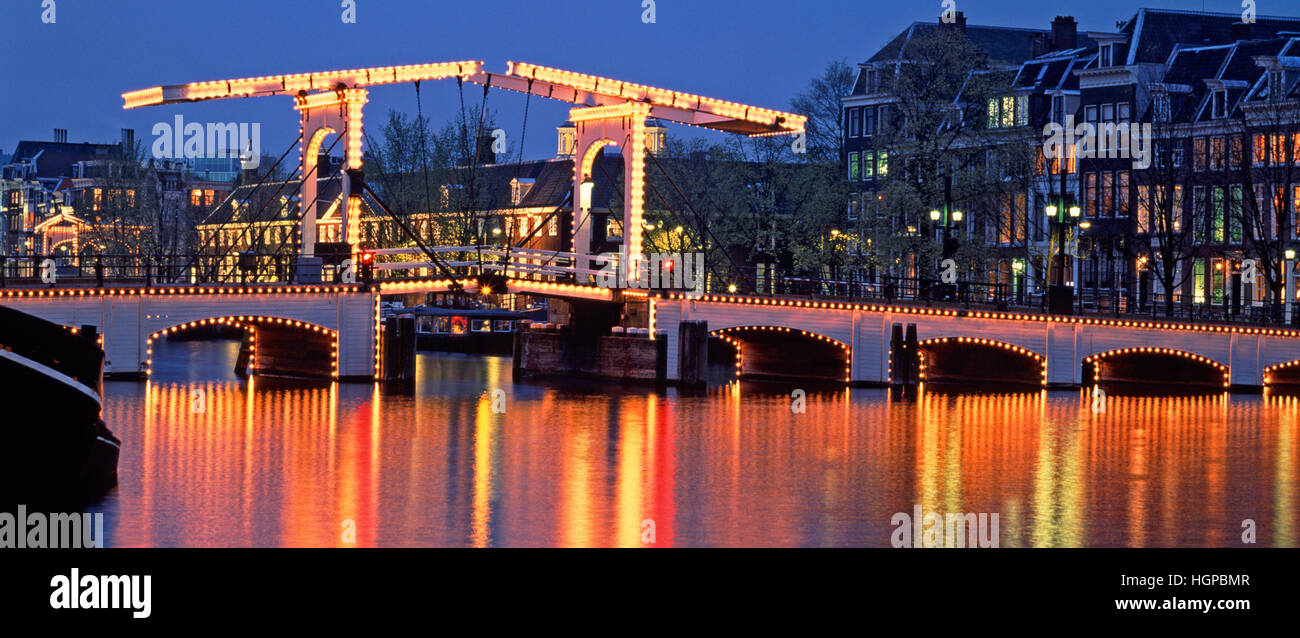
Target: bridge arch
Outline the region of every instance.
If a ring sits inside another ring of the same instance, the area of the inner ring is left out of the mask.
[[[1282,386],[1300,387],[1300,359],[1287,361],[1268,366],[1263,369],[1263,383],[1265,387]]]
[[[1083,359],[1082,378],[1085,384],[1124,383],[1137,386],[1170,385],[1216,387],[1228,388],[1231,384],[1231,367],[1209,357],[1180,349],[1154,346],[1138,346],[1114,349],[1090,355]]]
[[[851,382],[853,355],[852,347],[843,341],[811,331],[774,325],[743,325],[712,330],[709,335],[736,349],[735,370],[737,376],[810,378],[824,381]],[[810,341],[814,346],[810,351],[807,346]],[[799,365],[791,365],[797,358]]]
[[[917,341],[921,380],[928,382],[1015,382],[1045,386],[1047,382],[1047,356],[1028,348],[998,340],[979,337],[944,336]],[[971,352],[981,352],[981,357],[971,356]]]
[[[329,378],[339,378],[339,332],[324,326],[290,318],[262,315],[238,315],[194,320],[175,324],[152,333],[147,337],[145,347],[145,376],[151,376],[153,371],[153,347],[155,341],[169,336],[199,329],[222,326],[240,329],[245,335],[236,367],[253,373],[260,371],[299,373],[293,376],[325,377],[315,366],[324,361],[318,350],[322,347],[327,348],[329,360]],[[264,334],[260,341],[264,350],[268,345],[275,347],[284,334],[295,332],[306,336],[305,343],[289,345],[300,357],[306,366],[290,366],[288,370],[281,365],[286,357],[272,354],[272,361],[258,363],[259,331]],[[306,346],[300,349],[298,345]]]

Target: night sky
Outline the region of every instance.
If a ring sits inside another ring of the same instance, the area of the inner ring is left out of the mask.
[[[42,24],[42,0],[0,0],[0,49],[6,68],[0,75],[0,148],[12,153],[19,139],[51,139],[53,127],[69,129],[69,141],[116,142],[121,128],[135,128],[138,140],[150,144],[153,125],[181,113],[189,122],[262,122],[263,154],[279,155],[296,136],[296,118],[287,97],[224,101],[123,111],[120,93],[153,85],[288,73],[472,59],[484,60],[489,71],[504,72],[507,60],[520,60],[778,109],[788,108],[791,98],[832,60],[862,61],[913,21],[934,21],[941,10],[940,2],[717,0],[657,0],[655,25],[642,23],[642,0],[357,0],[357,24],[343,24],[341,0],[56,0],[57,23]],[[1115,30],[1115,21],[1129,18],[1138,6],[1240,12],[1241,0],[1038,2],[999,0],[956,0],[970,23],[1047,29],[1056,14],[1076,15],[1082,31]],[[534,98],[529,118],[524,158],[548,157],[555,154],[554,127],[566,118],[567,106]],[[415,91],[410,84],[376,87],[366,114],[372,137],[390,108],[416,113]],[[515,154],[523,123],[524,95],[494,91],[487,99]],[[424,110],[436,126],[453,117],[460,103],[454,80],[423,85]],[[1294,0],[1257,0],[1259,15],[1294,13]],[[476,114],[482,99],[481,87],[466,85],[467,108]],[[674,135],[702,134],[678,128]]]

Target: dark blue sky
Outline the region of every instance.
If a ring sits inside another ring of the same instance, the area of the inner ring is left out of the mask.
[[[279,155],[296,136],[296,119],[288,97],[224,101],[123,111],[119,93],[152,85],[286,73],[470,59],[484,60],[491,71],[504,72],[506,60],[520,60],[780,109],[833,59],[863,60],[913,21],[934,21],[941,10],[939,0],[657,0],[657,23],[642,24],[642,0],[357,0],[357,24],[342,24],[340,0],[56,0],[57,23],[41,23],[41,0],[0,0],[0,148],[12,151],[19,139],[50,139],[52,128],[68,128],[70,141],[115,141],[121,128],[135,128],[140,140],[150,142],[152,125],[181,113],[187,121],[262,122],[264,154]],[[1046,28],[1055,14],[1075,15],[1082,30],[1112,30],[1140,6],[1240,12],[1241,0],[1125,1],[955,0],[971,23]],[[524,157],[554,155],[554,127],[567,116],[566,106],[533,100]],[[381,122],[389,108],[416,112],[412,85],[395,85],[373,89],[367,123]],[[523,121],[524,95],[494,91],[488,98],[514,149]],[[454,116],[459,101],[453,81],[424,86],[424,109],[437,125]],[[1295,0],[1257,0],[1259,15],[1294,13]],[[466,101],[477,110],[482,90],[467,86]]]

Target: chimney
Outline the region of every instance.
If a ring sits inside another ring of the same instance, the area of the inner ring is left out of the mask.
[[[1077,48],[1077,21],[1071,16],[1058,16],[1052,21],[1051,42],[1052,48],[1057,51],[1065,50],[1069,50]]]
[[[957,11],[952,22],[945,22],[941,14],[940,20],[941,24],[959,29],[963,34],[966,29],[966,18],[963,11]]]
[[[67,143],[67,129],[55,128],[54,131],[54,142],[59,143]]]
[[[1037,58],[1051,51],[1052,47],[1051,44],[1052,40],[1050,36],[1046,34],[1033,34],[1031,37],[1031,58]]]
[[[1231,37],[1233,41],[1240,41],[1252,39],[1252,24],[1244,22],[1234,22],[1231,27]]]

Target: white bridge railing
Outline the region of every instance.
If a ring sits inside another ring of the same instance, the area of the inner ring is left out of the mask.
[[[522,273],[549,276],[584,275],[595,275],[601,271],[588,268],[578,268],[572,265],[584,257],[593,260],[595,256],[566,252],[524,248],[510,248],[471,246],[429,248],[429,252],[436,254],[461,254],[472,253],[478,256],[497,259],[493,261],[478,260],[442,261],[443,265],[451,268],[478,267],[490,272],[503,272],[507,270]],[[439,268],[439,264],[428,260],[377,263],[372,267],[377,271],[390,271]],[[377,256],[407,256],[422,257],[428,253],[419,248],[387,248],[367,251]],[[509,259],[504,262],[498,259]]]

